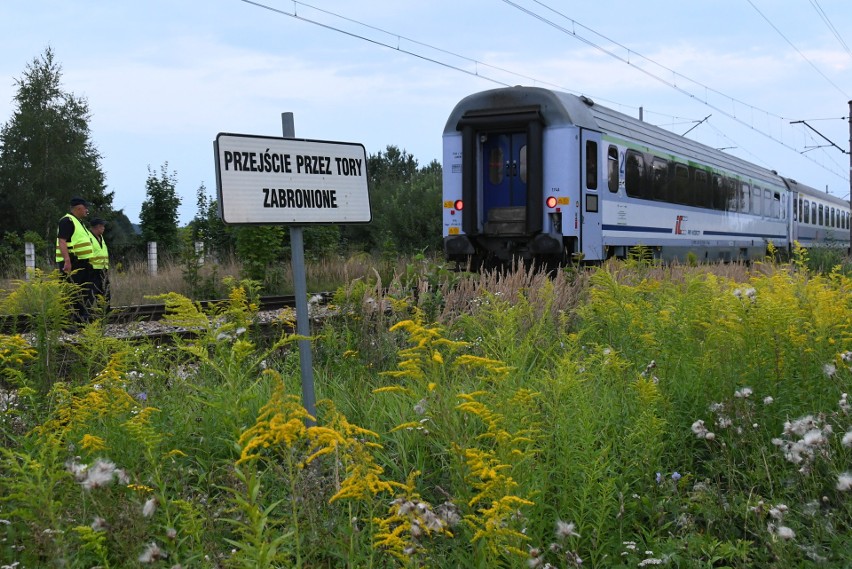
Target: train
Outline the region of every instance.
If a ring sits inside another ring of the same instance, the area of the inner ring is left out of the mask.
[[[804,247],[832,246],[848,250],[850,243],[850,202],[770,170],[601,105],[586,97],[540,87],[516,86],[488,90],[467,96],[454,107],[443,130],[442,222],[444,255],[448,261],[477,264],[502,263],[519,260],[550,263],[599,262],[612,257],[625,258],[638,249],[663,261],[753,261],[766,257],[768,249],[789,250],[797,243]]]

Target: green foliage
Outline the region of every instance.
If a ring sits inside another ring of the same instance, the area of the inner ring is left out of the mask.
[[[176,172],[168,173],[168,163],[164,163],[160,169],[159,178],[149,165],[146,183],[146,199],[143,201],[139,217],[142,230],[142,239],[144,243],[151,242],[158,242],[158,254],[177,254],[180,246],[180,240],[178,236],[178,209],[182,201],[177,193],[176,188],[177,181]]]
[[[318,412],[311,418],[299,400],[301,378],[292,335],[278,329],[264,339],[256,326],[257,282],[230,282],[230,298],[206,314],[186,296],[167,294],[168,322],[197,332],[168,346],[98,342],[96,325],[85,329],[78,364],[46,394],[25,387],[34,382],[36,350],[18,336],[0,337],[3,443],[0,453],[0,562],[37,567],[52,562],[72,567],[153,565],[196,567],[630,567],[660,565],[683,567],[848,567],[852,560],[847,538],[852,524],[849,392],[852,387],[852,281],[839,271],[816,276],[800,266],[762,266],[739,282],[692,267],[664,271],[631,260],[591,271],[581,306],[560,299],[559,280],[531,280],[504,273],[484,292],[462,298],[454,318],[436,308],[460,291],[473,289],[467,275],[445,275],[440,267],[417,260],[385,287],[380,279],[355,281],[339,291],[314,343]],[[442,325],[426,322],[421,305],[446,319]],[[457,288],[429,294],[451,281]]]
[[[265,507],[260,506],[261,477],[250,467],[245,471],[237,466],[233,472],[244,491],[228,487],[222,489],[232,495],[233,508],[239,516],[222,520],[236,527],[236,539],[225,539],[237,550],[228,567],[242,567],[246,569],[262,569],[278,567],[284,558],[280,550],[287,540],[292,539],[293,532],[281,532],[270,524],[270,517],[283,500],[279,500]]]
[[[381,253],[395,258],[399,254],[441,250],[441,166],[436,160],[424,167],[419,167],[416,159],[410,154],[393,146],[388,146],[386,150],[368,158],[367,170],[369,179],[371,207],[373,216],[372,223],[365,225],[353,225],[342,228],[343,245],[347,248]]]
[[[201,183],[196,192],[196,203],[197,207],[196,214],[189,225],[192,241],[203,243],[204,252],[206,256],[221,259],[229,258],[234,252],[234,237],[232,229],[225,225],[218,213],[218,202],[207,195],[205,186]]]
[[[303,232],[304,246],[304,255],[306,261],[317,261],[337,255],[339,250],[341,231],[340,226],[334,225],[321,225],[317,226],[305,227]]]
[[[264,283],[266,272],[274,262],[283,262],[282,256],[283,252],[283,241],[286,228],[279,226],[243,226],[235,229],[234,233],[236,238],[236,253],[242,264],[242,277]]]
[[[202,243],[202,250],[195,249],[197,241],[193,241],[191,232],[184,232],[180,256],[184,281],[188,286],[190,298],[198,300],[219,298],[223,293],[218,285],[218,276],[217,265],[206,258]]]
[[[39,347],[34,373],[31,376],[36,379],[34,386],[45,392],[58,372],[60,363],[57,358],[59,336],[71,321],[71,305],[75,296],[81,293],[79,287],[66,279],[56,270],[46,273],[37,269],[28,280],[15,281],[13,290],[5,296],[0,304],[3,313],[12,317],[27,316],[30,320],[31,329],[34,334],[35,345]]]
[[[62,71],[52,48],[48,47],[43,54],[28,64],[21,78],[15,80],[17,91],[14,97],[16,108],[10,120],[0,128],[0,226],[4,232],[23,232],[29,230],[38,234],[45,243],[54,243],[57,219],[67,212],[70,198],[79,195],[93,203],[93,212],[109,211],[114,193],[107,192],[100,164],[101,156],[92,141],[89,128],[90,114],[87,101],[62,90]]]

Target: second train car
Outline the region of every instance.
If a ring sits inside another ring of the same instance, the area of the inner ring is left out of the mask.
[[[564,262],[572,260],[594,261],[626,256],[632,247],[643,246],[663,260],[686,259],[689,254],[702,261],[754,260],[765,256],[769,242],[777,248],[788,248],[796,241],[807,247],[828,244],[849,248],[850,208],[847,202],[766,169],[593,102],[588,98],[542,88],[517,86],[475,93],[460,101],[450,115],[443,132],[443,230],[445,255],[449,261],[483,263],[517,259]]]

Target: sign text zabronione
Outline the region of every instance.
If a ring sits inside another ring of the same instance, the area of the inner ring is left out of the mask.
[[[215,142],[218,196],[222,218],[227,223],[291,224],[314,223],[361,223],[370,221],[371,217],[366,170],[366,154],[362,144],[305,140],[220,133]]]

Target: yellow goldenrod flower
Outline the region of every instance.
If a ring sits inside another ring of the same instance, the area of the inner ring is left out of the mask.
[[[103,438],[88,434],[83,436],[80,442],[80,444],[83,448],[92,453],[104,450],[106,450],[107,447]]]

